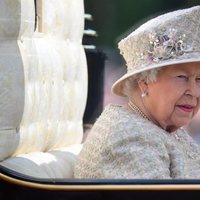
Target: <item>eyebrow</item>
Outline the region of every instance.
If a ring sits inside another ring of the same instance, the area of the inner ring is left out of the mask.
[[[190,73],[186,70],[188,69],[176,69],[178,70],[174,73],[178,72],[176,73],[184,73],[188,74]],[[200,69],[198,74],[194,73],[197,75],[195,76],[200,76]],[[196,70],[195,71],[196,73]]]

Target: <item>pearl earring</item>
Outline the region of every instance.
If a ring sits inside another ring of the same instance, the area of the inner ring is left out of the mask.
[[[142,98],[146,96],[147,96],[147,92],[146,91],[142,93],[141,96]]]
[[[141,95],[141,97],[145,97],[146,95],[147,94],[143,92]]]

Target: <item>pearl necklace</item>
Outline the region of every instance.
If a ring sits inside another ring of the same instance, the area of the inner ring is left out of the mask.
[[[139,107],[138,107],[131,101],[129,101],[128,104],[129,107],[134,111],[139,114],[139,115],[145,119],[149,120],[147,116],[141,111]]]

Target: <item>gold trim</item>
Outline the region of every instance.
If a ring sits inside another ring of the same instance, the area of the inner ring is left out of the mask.
[[[135,191],[181,191],[195,191],[200,190],[200,184],[195,185],[185,184],[184,185],[178,184],[174,185],[170,184],[164,185],[157,185],[153,184],[145,185],[114,185],[116,184],[108,185],[60,185],[56,185],[46,184],[34,183],[13,178],[0,173],[0,179],[10,183],[13,184],[21,186],[26,187],[37,189],[49,190],[60,191],[58,190],[69,191],[98,191],[102,190],[107,191],[105,190],[117,191],[121,190],[122,191],[128,190]]]

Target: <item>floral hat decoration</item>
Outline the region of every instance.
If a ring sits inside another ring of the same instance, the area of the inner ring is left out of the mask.
[[[141,72],[155,68],[171,65],[192,62],[200,62],[200,6],[196,6],[188,9],[179,10],[162,15],[151,20],[147,22],[141,26],[129,35],[124,39],[119,42],[119,46],[120,52],[123,56],[126,62],[127,68],[127,73],[114,83],[112,87],[112,92],[116,94],[121,96],[125,96],[123,93],[123,85],[125,80],[131,76],[135,75]]]

